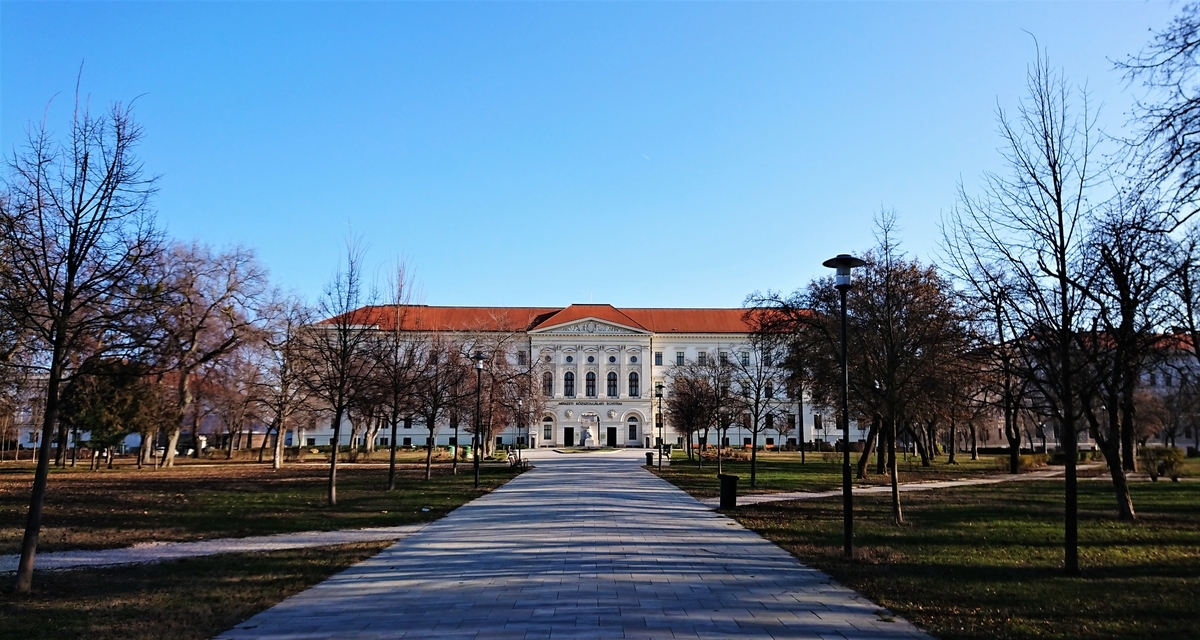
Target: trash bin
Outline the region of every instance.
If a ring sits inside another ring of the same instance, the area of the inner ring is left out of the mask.
[[[738,476],[726,474],[718,475],[720,483],[720,509],[732,509],[736,507],[737,497],[737,490]]]
[[[654,462],[654,452],[646,452],[646,466],[653,466]]]

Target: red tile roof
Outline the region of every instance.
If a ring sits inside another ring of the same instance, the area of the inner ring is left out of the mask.
[[[536,328],[541,329],[562,325],[588,318],[592,318],[636,329],[649,330],[628,315],[608,304],[574,304],[560,311],[540,322]]]
[[[398,320],[403,330],[422,331],[524,331],[557,326],[589,318],[656,333],[748,333],[750,329],[745,320],[746,309],[736,308],[707,309],[659,308],[618,309],[609,304],[576,304],[565,308],[499,307],[450,307],[415,305],[405,307],[385,306],[368,306],[350,313],[350,317],[355,324],[375,325],[382,329],[394,329]]]
[[[554,308],[499,307],[448,307],[416,305],[398,307],[390,305],[363,307],[350,313],[353,324],[375,325],[384,330],[394,330],[399,323],[401,330],[416,331],[527,331],[560,309]],[[331,323],[331,319],[322,322]]]

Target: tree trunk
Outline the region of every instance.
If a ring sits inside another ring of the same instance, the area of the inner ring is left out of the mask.
[[[390,446],[389,473],[387,490],[391,491],[395,489],[396,466],[396,458],[397,448],[396,443],[397,429],[399,418],[393,415],[391,418],[391,423],[390,438],[389,442]]]
[[[948,450],[948,459],[947,464],[953,465],[957,464],[955,457],[957,446],[956,435],[957,437],[956,428],[956,423],[954,419],[951,419],[949,427],[949,432],[950,440]]]
[[[752,434],[751,467],[750,470],[750,488],[756,488],[756,469],[757,447],[757,443],[758,431],[753,429]]]
[[[301,463],[305,460],[305,449],[307,445],[306,438],[306,428],[302,426],[298,429],[296,462]]]
[[[880,418],[879,414],[874,414],[864,445],[863,451],[857,463],[857,479],[865,479],[868,477],[867,470],[869,463],[870,457],[875,448],[879,433]]]
[[[898,525],[904,523],[900,499],[896,450],[896,424],[894,420],[889,420],[890,425],[888,441],[888,463],[890,474],[892,505],[894,523]]]
[[[877,452],[876,459],[876,475],[882,475],[887,472],[886,456],[889,449],[886,445],[889,441],[892,445],[893,456],[894,454],[894,439],[891,435],[890,427],[881,420],[880,432],[877,436],[878,443],[876,448]]]
[[[265,452],[269,438],[273,430],[269,427],[264,434],[263,439],[260,445],[258,457],[258,462],[263,463],[265,459]],[[252,434],[251,436],[251,445],[252,443]],[[273,431],[277,432],[277,428]]]
[[[976,424],[972,423],[971,426],[970,438],[971,442],[971,460],[976,461],[978,460],[978,449],[977,428]]]
[[[923,467],[931,467],[931,456],[926,443],[926,439],[921,432],[921,428],[913,429],[910,423],[907,428],[908,433],[912,436],[914,446],[921,459],[921,463]]]
[[[430,426],[426,447],[427,451],[425,473],[425,480],[430,480],[431,478],[432,452],[434,444],[434,437],[435,429]],[[473,456],[477,456],[479,452],[472,451]],[[430,425],[434,423],[434,420],[429,420]]]
[[[342,419],[342,408],[335,409],[332,425],[332,430],[330,468],[328,487],[328,502],[329,506],[336,506],[337,502],[336,485],[336,480],[341,423]]]
[[[1129,472],[1137,472],[1136,446],[1134,428],[1134,423],[1136,410],[1134,400],[1135,380],[1130,380],[1123,385],[1122,396],[1120,403],[1121,415],[1120,437],[1121,447],[1121,457],[1124,469]]]
[[[37,461],[26,526],[22,542],[21,551],[16,577],[16,592],[27,593],[31,590],[36,549],[39,536],[48,480],[50,440],[53,436],[58,413],[59,395],[65,349],[60,338],[55,341],[47,384],[46,400],[43,417],[42,438],[40,445],[40,455]]]
[[[285,432],[278,428],[276,430],[276,436],[272,462],[272,466],[273,470],[278,470],[282,467],[285,448]]]

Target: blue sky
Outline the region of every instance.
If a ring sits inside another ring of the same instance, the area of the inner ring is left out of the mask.
[[[1037,40],[1073,81],[1087,85],[1109,131],[1122,132],[1135,91],[1125,87],[1112,62],[1140,49],[1179,7],[1165,2],[582,3],[12,2],[0,2],[0,149],[10,154],[44,112],[52,129],[65,129],[77,72],[93,105],[132,100],[147,137],[139,152],[148,170],[161,176],[155,203],[161,221],[176,238],[255,247],[279,284],[314,297],[329,277],[349,236],[363,237],[374,269],[404,257],[429,304],[556,306],[591,300],[622,306],[737,306],[754,289],[793,290],[825,271],[819,263],[834,254],[872,246],[872,217],[884,206],[899,213],[904,248],[923,259],[935,259],[939,217],[953,206],[958,181],[973,191],[983,170],[998,168],[995,109],[1015,105]]]

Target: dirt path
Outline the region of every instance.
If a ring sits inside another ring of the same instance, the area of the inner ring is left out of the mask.
[[[212,555],[226,553],[261,552],[386,540],[398,540],[409,536],[425,527],[428,523],[401,526],[329,531],[314,531],[239,538],[227,538],[185,542],[173,542],[138,544],[130,547],[100,550],[76,550],[38,554],[37,559],[37,571],[66,570],[158,562],[180,558]],[[15,572],[19,559],[19,554],[0,555],[0,573]]]

